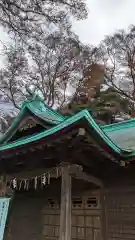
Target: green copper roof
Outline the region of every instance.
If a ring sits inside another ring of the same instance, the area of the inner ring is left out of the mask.
[[[28,88],[27,87],[27,91],[29,94],[28,98],[31,99],[26,101],[25,101],[23,105],[25,106],[25,108],[29,109],[32,113],[38,117],[39,117],[50,124],[58,124],[62,121],[65,120],[65,117],[60,114],[56,111],[51,108],[47,105],[45,104],[44,99],[43,99],[35,92],[34,92]]]
[[[59,124],[51,128],[33,136],[25,138],[26,139],[19,140],[15,142],[8,144],[3,145],[0,147],[0,151],[3,150],[10,149],[21,146],[22,145],[42,139],[44,137],[46,137],[55,133],[66,127],[67,127],[81,119],[85,118],[86,122],[87,120],[88,125],[91,125],[95,131],[102,139],[104,141],[116,152],[120,154],[121,153],[121,149],[109,138],[95,121],[92,117],[87,110],[82,110],[82,111],[69,118],[65,120]]]
[[[130,151],[134,152],[135,150],[135,119],[130,120],[119,123],[113,124],[105,126],[102,126],[102,129],[106,134],[116,145],[122,149],[125,149],[126,151]]]
[[[40,98],[36,96],[31,100],[25,101],[19,114],[13,123],[11,127],[0,141],[1,145],[0,147],[0,151],[10,150],[33,142],[33,143],[47,137],[57,133],[63,129],[68,128],[74,124],[75,125],[79,120],[81,123],[83,128],[86,128],[91,137],[100,145],[102,142],[102,146],[107,146],[114,152],[127,159],[132,156],[135,156],[135,119],[129,120],[124,122],[108,125],[103,126],[99,126],[87,110],[83,110],[73,116],[68,118],[61,115],[56,112],[58,111],[53,110],[44,103]],[[36,116],[44,121],[44,122],[49,123],[50,127],[49,129],[45,129],[41,132],[37,134],[27,137],[23,138],[11,143],[7,143],[10,136],[14,131],[19,124],[26,111],[29,111]]]
[[[66,119],[67,118],[59,114],[58,113],[58,112],[48,107],[45,103],[40,101],[35,100],[33,101],[27,102],[26,105],[27,109],[29,109],[32,113],[38,117],[39,117],[50,124],[55,125],[60,123]]]
[[[52,109],[44,103],[42,99],[38,96],[36,96],[35,99],[31,100],[28,100],[23,103],[22,107],[20,112],[13,122],[11,126],[3,136],[0,140],[0,144],[7,143],[9,139],[11,136],[11,134],[15,132],[17,128],[20,124],[23,118],[27,112],[28,111],[37,117],[43,120],[45,124],[46,123],[47,123],[53,126],[54,125],[56,125],[60,123],[66,119],[67,118],[61,115],[56,111]]]

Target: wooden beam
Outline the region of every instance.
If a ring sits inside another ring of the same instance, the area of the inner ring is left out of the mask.
[[[69,174],[69,168],[68,166],[64,166],[63,168],[62,166],[62,173],[61,194],[61,203],[60,220],[60,240],[71,240],[71,176]]]
[[[103,240],[107,240],[107,233],[106,218],[106,209],[105,198],[105,194],[104,187],[102,187],[100,191],[100,213],[101,229],[101,239]]]
[[[86,174],[88,173],[83,172],[83,170],[82,166],[75,164],[69,165],[69,163],[63,163],[66,168],[67,165],[68,169],[68,172],[73,178],[83,180],[87,182],[95,184],[96,186],[103,187],[103,184],[101,180],[91,175]],[[17,173],[15,176],[18,179],[25,179],[23,178],[30,179],[33,177],[33,178],[38,175],[41,175],[45,173],[50,171],[52,169],[50,168],[44,168],[40,169],[35,169],[30,171],[20,172],[22,173]],[[51,171],[51,178],[57,178],[57,173],[55,169]],[[10,181],[14,176],[13,174],[7,176],[8,181]],[[61,165],[59,168],[59,175],[61,171]]]
[[[83,180],[87,182],[92,183],[99,187],[103,187],[103,185],[102,181],[95,177],[91,175],[88,175],[84,172],[83,172],[79,174],[76,174],[76,176],[72,176],[76,179],[78,179]]]
[[[74,164],[75,165],[70,165],[69,168],[69,173],[73,178],[83,180],[87,182],[95,184],[97,186],[102,188],[103,186],[103,182],[99,179],[91,175],[86,174],[88,173],[83,172],[83,170],[82,166]]]

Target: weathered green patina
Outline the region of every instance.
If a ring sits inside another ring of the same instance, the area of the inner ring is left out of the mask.
[[[86,130],[91,136],[91,131],[94,132],[94,135],[92,134],[93,139],[100,145],[101,142],[106,145],[110,148],[115,152],[124,158],[130,160],[130,157],[135,156],[135,119],[134,119],[120,123],[102,126],[98,125],[91,115],[86,109],[81,111],[73,116],[67,118],[67,117],[63,116],[56,111],[47,106],[44,102],[39,96],[35,95],[35,96],[28,100],[23,103],[21,110],[19,114],[13,122],[11,126],[5,134],[0,140],[0,151],[10,150],[22,146],[24,146],[30,143],[39,141],[49,136],[57,133],[61,131],[66,128],[70,128],[74,123],[74,125],[80,122],[82,128],[86,128]],[[15,131],[19,126],[26,113],[26,111],[42,120],[45,124],[49,124],[50,127],[47,129],[45,128],[42,132],[25,137],[12,142],[8,142],[10,136],[14,134]]]
[[[8,130],[0,140],[0,144],[2,144],[7,143],[10,137],[14,134],[21,123],[24,117],[27,113],[30,115],[34,115],[38,118],[43,120],[46,126],[48,123],[53,126],[58,124],[64,121],[66,118],[58,113],[58,112],[52,109],[43,102],[43,99],[36,95],[33,99],[28,100],[23,103],[20,112],[13,122],[11,126]]]
[[[122,149],[127,151],[131,152],[132,155],[135,155],[135,119],[133,119],[119,123],[103,126],[102,125],[102,129],[111,140],[118,146]]]

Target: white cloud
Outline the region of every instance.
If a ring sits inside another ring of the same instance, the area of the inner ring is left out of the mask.
[[[73,30],[79,35],[81,40],[85,43],[90,43],[96,45],[103,39],[105,35],[111,34],[118,29],[126,28],[130,25],[135,23],[135,1],[133,0],[86,0],[89,10],[89,16],[87,20],[81,21],[75,21],[73,25]]]
[[[3,52],[2,51],[8,46],[9,40],[8,34],[7,34],[5,30],[4,32],[4,28],[0,27],[0,67],[1,69],[4,65],[4,61]]]

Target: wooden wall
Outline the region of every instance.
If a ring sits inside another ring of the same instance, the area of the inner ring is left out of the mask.
[[[126,187],[122,189],[121,188],[108,190],[106,193],[106,206],[107,226],[107,239],[110,240],[131,240],[135,239],[135,188]]]
[[[16,196],[12,203],[11,209],[9,215],[5,236],[4,240],[57,240],[59,236],[60,208],[60,199],[53,197],[44,195],[43,197],[36,195],[36,197],[25,195],[21,196]],[[122,190],[121,188],[107,189],[105,193],[106,212],[107,232],[107,240],[135,240],[135,188],[126,186]],[[86,191],[79,194],[73,195],[72,200],[72,240],[101,240],[101,231],[100,233],[101,225],[100,221],[101,217],[101,206],[99,192],[97,191],[93,192],[89,191]]]
[[[36,240],[40,239],[40,237],[42,230],[42,226],[41,213],[43,205],[43,201],[41,199],[35,198],[31,198],[28,197],[24,198],[14,198],[9,213],[5,234],[4,240]]]
[[[99,199],[97,195],[88,195],[90,196],[85,196],[81,197],[77,196],[78,197],[73,197],[72,202],[72,239],[78,239],[99,240],[100,238],[100,204]],[[50,209],[46,204],[44,207],[42,217],[43,215],[43,222],[44,224],[43,229],[43,235],[47,237],[51,237],[55,239],[58,239],[59,235],[59,226],[60,222],[59,215],[60,211],[56,200],[53,210],[50,206]]]
[[[31,197],[17,198],[13,200],[13,201],[10,213],[4,240],[43,240],[48,239],[52,240],[54,239],[58,239],[59,235],[60,209],[59,199],[49,198],[51,197],[45,198],[47,197],[41,198],[29,198]],[[73,197],[72,202],[72,239],[76,239],[83,240],[87,239],[90,240],[100,240],[100,203],[98,194],[93,193],[88,193],[81,196],[77,196]]]

